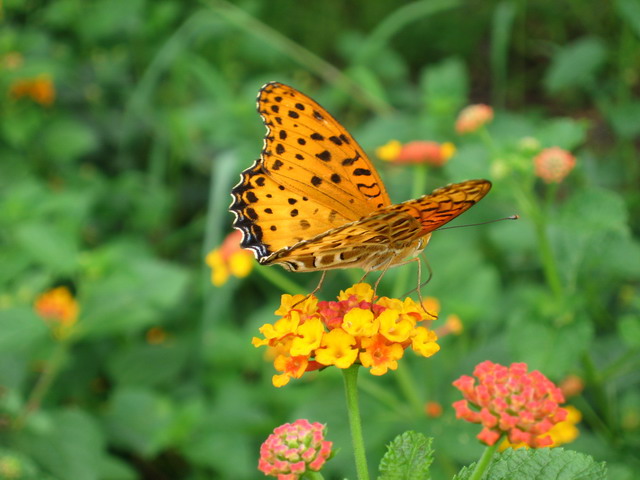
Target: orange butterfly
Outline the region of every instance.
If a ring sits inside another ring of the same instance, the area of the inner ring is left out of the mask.
[[[272,81],[261,88],[257,101],[257,107],[267,129],[261,156],[253,165],[242,173],[240,183],[231,190],[233,201],[229,209],[235,214],[234,227],[243,233],[242,247],[251,249],[261,265],[279,264],[287,270],[303,272],[356,267],[369,271],[384,270],[420,253],[427,245],[432,232],[464,212],[485,196],[492,186],[488,180],[471,180],[443,187],[417,199],[393,205],[378,174],[362,149],[344,127],[316,102],[290,86]]]

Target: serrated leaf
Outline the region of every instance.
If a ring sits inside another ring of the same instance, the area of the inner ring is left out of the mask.
[[[387,451],[381,460],[379,469],[381,473],[377,480],[427,480],[431,478],[429,469],[433,459],[432,439],[414,431],[408,431],[396,437],[387,448]]]
[[[603,480],[607,478],[605,462],[598,463],[590,456],[580,453],[559,448],[549,449],[526,449],[522,448],[517,450],[509,449],[495,456],[482,478],[484,480]],[[475,467],[471,465],[462,469],[454,478],[454,480],[465,480],[471,477]]]

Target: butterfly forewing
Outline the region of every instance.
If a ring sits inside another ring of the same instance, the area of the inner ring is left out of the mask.
[[[294,271],[310,271],[356,267],[366,270],[376,270],[401,263],[407,257],[416,254],[425,247],[431,232],[458,216],[479,201],[490,190],[490,181],[472,180],[443,187],[418,199],[392,206],[381,179],[371,163],[354,139],[332,116],[313,100],[289,86],[274,82],[263,86],[258,97],[258,110],[267,128],[263,151],[259,159],[241,174],[241,182],[232,189],[233,202],[229,208],[236,216],[233,226],[243,232],[242,247],[252,249],[261,264],[279,264]]]
[[[355,220],[377,209],[390,204],[389,197],[377,172],[361,148],[345,128],[336,121],[329,113],[313,100],[294,89],[279,83],[269,83],[262,88],[258,97],[258,109],[268,129],[261,157],[267,174],[278,183],[301,195],[312,194],[316,203],[345,217]]]

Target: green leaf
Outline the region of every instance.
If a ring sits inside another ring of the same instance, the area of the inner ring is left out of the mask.
[[[428,438],[421,434],[413,431],[408,431],[398,436],[388,445],[387,450],[380,463],[380,473],[379,480],[427,480],[431,478],[430,471],[430,466],[433,460],[432,438]]]
[[[539,129],[536,136],[544,147],[558,146],[567,150],[573,150],[585,141],[588,127],[587,123],[583,121],[578,121],[568,118],[560,118],[546,121],[543,127]]]
[[[189,351],[187,342],[180,343],[170,343],[159,345],[136,344],[123,353],[111,357],[107,367],[110,374],[121,385],[151,386],[169,382],[173,380],[178,381],[177,377],[182,370],[188,357]]]
[[[536,368],[552,378],[561,378],[575,365],[582,354],[588,347],[593,336],[593,325],[587,321],[574,320],[572,323],[563,325],[547,325],[541,322],[541,318],[525,318],[510,322],[508,327],[509,341],[514,357],[528,364],[532,370]],[[535,341],[527,341],[527,339],[535,339]],[[572,338],[569,343],[566,338]]]
[[[637,36],[640,37],[640,1],[636,0],[618,0],[614,3],[621,20],[627,22]]]
[[[467,102],[468,90],[468,75],[463,61],[458,58],[449,58],[430,68],[425,71],[422,77],[421,82],[424,93],[424,100],[426,109],[430,115],[445,116],[454,116],[463,105]]]
[[[95,131],[85,123],[66,118],[57,121],[48,127],[43,136],[42,140],[46,156],[54,160],[64,162],[72,161],[89,153],[96,149],[98,145],[98,140]]]
[[[494,456],[491,463],[483,476],[483,480],[605,480],[607,476],[605,462],[598,463],[590,456],[576,452],[565,450],[561,448],[545,449],[528,449],[522,448],[516,450],[508,449],[498,455]],[[474,465],[464,468],[455,476],[453,480],[464,480],[469,479],[474,469]]]
[[[603,105],[603,110],[615,132],[621,137],[625,139],[632,139],[640,133],[640,124],[637,120],[640,116],[640,101],[625,100],[623,104],[617,105]]]
[[[640,347],[640,319],[635,315],[628,314],[622,317],[618,321],[617,327],[621,340],[631,348],[636,348]]]
[[[10,309],[0,310],[0,345],[0,351],[4,353],[11,352],[24,352],[35,342],[48,336],[48,329],[44,323],[32,310],[25,308],[14,308]]]
[[[567,89],[579,87],[590,87],[595,86],[595,75],[597,71],[605,62],[607,54],[604,42],[598,38],[592,37],[585,37],[559,49],[552,59],[551,65],[546,74],[544,81],[547,91],[554,94]]]
[[[148,390],[140,388],[121,388],[115,392],[110,403],[108,410],[105,416],[106,428],[109,433],[111,442],[122,448],[130,449],[146,457],[152,456],[165,447],[169,438],[173,408],[168,400]]]
[[[32,222],[16,226],[16,238],[17,242],[28,255],[35,261],[59,274],[69,274],[75,269],[76,265],[77,253],[78,247],[76,241],[71,236],[56,225],[38,222]]]
[[[21,439],[23,450],[53,475],[60,479],[89,480],[98,480],[96,466],[101,460],[104,453],[104,440],[98,426],[90,416],[80,410],[68,410],[54,413],[50,417],[50,424],[48,428],[38,434],[32,433],[25,434]]]

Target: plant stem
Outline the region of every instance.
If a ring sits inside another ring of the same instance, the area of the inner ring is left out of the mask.
[[[394,377],[403,395],[410,405],[412,409],[416,414],[420,415],[423,413],[424,405],[415,387],[415,383],[410,373],[408,368],[399,368],[394,373]]]
[[[480,480],[483,476],[490,463],[491,460],[502,438],[502,437],[492,445],[487,447],[482,455],[469,479],[470,480]]]
[[[260,266],[254,270],[272,284],[282,291],[287,292],[292,295],[299,294],[304,294],[305,292],[304,288],[292,281],[275,268]]]
[[[312,480],[322,480],[324,479],[323,475],[319,472],[312,471],[308,471],[304,473],[305,478]]]
[[[21,430],[24,426],[29,416],[40,407],[42,401],[58,373],[65,357],[68,347],[68,342],[65,340],[60,340],[55,343],[54,349],[48,362],[45,366],[32,391],[23,409],[14,422],[14,430]]]
[[[369,476],[364,445],[360,413],[358,402],[357,379],[359,365],[354,364],[350,367],[343,370],[347,407],[355,461],[358,480],[369,480]]]
[[[532,219],[535,229],[544,274],[548,285],[556,297],[561,300],[564,291],[552,249],[547,235],[545,218],[537,203],[527,193],[523,192],[519,186],[514,184],[512,190],[522,210]]]

